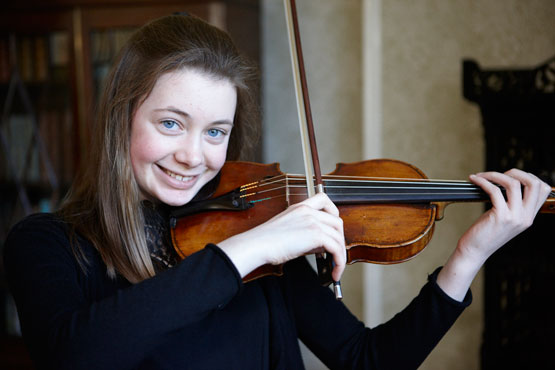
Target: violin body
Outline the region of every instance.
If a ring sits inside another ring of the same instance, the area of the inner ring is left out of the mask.
[[[435,221],[438,217],[439,203],[394,203],[338,205],[340,216],[343,219],[347,253],[347,263],[366,262],[385,264],[399,263],[411,259],[424,249],[432,237]],[[424,173],[414,166],[401,161],[385,159],[377,159],[348,164],[339,163],[330,175],[377,177],[408,179],[427,179]]]
[[[185,258],[191,254],[203,249],[207,244],[212,243],[216,244],[230,237],[246,231],[263,223],[287,208],[287,204],[283,198],[274,201],[260,202],[256,205],[245,210],[210,210],[198,212],[177,219],[172,225],[171,233],[173,246],[181,258]],[[271,177],[282,174],[277,163],[266,165],[248,162],[238,162],[228,161],[223,167],[221,171],[222,180],[211,198],[217,198],[230,192],[244,184],[255,182],[266,177]],[[242,280],[247,281],[267,275],[282,275],[282,266],[265,265],[260,267],[247,276]]]
[[[391,204],[338,204],[341,219],[343,219],[347,253],[347,263],[351,264],[359,261],[386,264],[403,262],[417,255],[428,243],[431,238],[442,204],[429,203]],[[306,191],[297,193],[279,188],[269,192],[270,196],[254,202],[248,208],[240,210],[228,210],[217,207],[193,212],[185,217],[176,218],[172,225],[172,242],[180,257],[184,258],[201,249],[208,243],[217,243],[237,234],[244,232],[263,223],[284,210],[290,205],[306,199]],[[256,182],[262,179],[284,176],[277,163],[266,165],[244,162],[227,162],[222,169],[220,184],[211,198],[216,199],[227,194],[244,185]],[[378,159],[349,164],[340,163],[330,175],[341,176],[381,177],[407,179],[425,179],[423,172],[409,164],[394,160]],[[245,277],[245,281],[271,274],[281,274],[281,266],[265,265]],[[244,194],[248,194],[248,187]]]

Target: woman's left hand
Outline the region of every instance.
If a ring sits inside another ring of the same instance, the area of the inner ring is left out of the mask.
[[[487,172],[469,176],[470,180],[481,188],[490,196],[492,207],[479,218],[463,235],[459,242],[458,248],[483,262],[492,254],[511,239],[532,225],[534,219],[538,211],[544,203],[552,188],[532,174],[516,169],[511,169],[503,174],[495,172]],[[506,194],[506,200],[499,187],[504,187]]]
[[[439,274],[437,280],[438,285],[449,295],[455,299],[462,300],[476,274],[487,259],[503,245],[530,226],[552,188],[532,174],[516,169],[511,169],[503,174],[495,172],[487,172],[469,176],[471,181],[482,188],[490,197],[492,207],[479,218],[463,235],[459,241],[457,247]],[[499,186],[505,189],[505,198]]]

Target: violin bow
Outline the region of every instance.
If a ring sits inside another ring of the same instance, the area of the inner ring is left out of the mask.
[[[288,33],[295,91],[299,121],[303,155],[305,170],[308,196],[310,197],[318,193],[323,193],[324,189],[316,144],[305,71],[301,43],[295,0],[284,0],[285,16]],[[317,267],[319,279],[322,284],[326,285],[333,281],[334,291],[337,300],[342,299],[341,282],[332,280],[331,273],[333,268],[332,255],[328,253],[318,253],[316,256]]]

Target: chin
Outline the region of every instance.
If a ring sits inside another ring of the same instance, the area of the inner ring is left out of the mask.
[[[177,206],[182,206],[190,202],[191,199],[193,198],[194,194],[164,194],[157,198],[161,201],[161,202],[170,206],[179,207]]]

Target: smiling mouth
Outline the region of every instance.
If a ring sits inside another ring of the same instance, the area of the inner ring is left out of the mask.
[[[185,176],[179,175],[170,171],[166,169],[164,169],[164,172],[171,177],[177,180],[182,182],[186,182],[190,181],[196,177],[196,175],[192,176]]]

